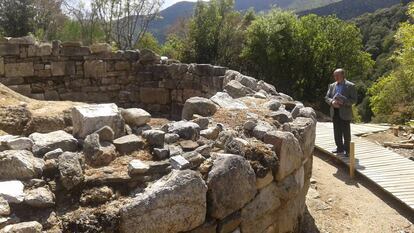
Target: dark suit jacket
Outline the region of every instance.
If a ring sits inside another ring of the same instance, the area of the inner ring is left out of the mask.
[[[347,120],[351,121],[352,119],[352,105],[356,103],[357,101],[357,94],[355,86],[352,82],[345,80],[345,84],[342,95],[346,97],[347,98],[343,105],[339,108],[340,118],[343,120]],[[334,97],[337,83],[335,82],[331,84],[330,84],[326,95],[325,98],[326,103],[330,105],[330,114],[332,118],[334,114],[334,109],[332,105],[333,97]]]

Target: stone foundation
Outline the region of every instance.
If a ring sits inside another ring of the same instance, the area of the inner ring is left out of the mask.
[[[53,126],[48,133],[31,132],[27,137],[16,135],[0,136],[0,232],[69,232],[176,233],[180,232],[203,233],[215,232],[270,233],[299,232],[301,219],[305,208],[305,197],[310,184],[316,121],[314,111],[284,94],[277,92],[274,86],[222,67],[200,64],[184,64],[162,59],[150,51],[110,51],[109,46],[102,44],[85,47],[77,43],[37,43],[27,37],[0,39],[0,81],[15,91],[36,99],[57,100],[73,100],[100,104],[75,106],[66,117],[71,119],[59,126]],[[153,118],[150,114],[184,119],[179,121]]]

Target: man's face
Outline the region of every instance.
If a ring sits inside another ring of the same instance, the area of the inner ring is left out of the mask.
[[[344,79],[343,74],[342,74],[339,72],[334,72],[334,74],[333,75],[337,83],[342,82]]]

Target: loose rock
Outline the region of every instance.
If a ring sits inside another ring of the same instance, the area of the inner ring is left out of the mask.
[[[118,151],[123,154],[128,154],[141,149],[144,147],[144,142],[142,138],[132,134],[130,135],[124,136],[120,138],[115,139],[113,142],[113,143]]]
[[[32,153],[28,151],[24,150],[7,150],[0,153],[0,179],[4,179],[8,180],[15,179],[27,179],[41,177],[44,165],[44,160],[34,157]]]
[[[64,151],[70,151],[72,152],[78,150],[78,141],[71,135],[62,130],[52,132],[43,134],[41,133],[32,133],[29,137],[34,143],[32,148],[34,154],[38,156],[42,156],[46,153],[53,150],[60,148]]]
[[[142,133],[142,137],[146,140],[147,144],[148,144],[153,147],[163,147],[165,138],[165,132],[161,130],[147,130]]]
[[[121,111],[122,115],[122,116],[127,124],[133,126],[142,126],[149,122],[151,119],[151,114],[150,114],[146,111],[142,109],[136,108],[130,108],[128,109],[124,109]]]
[[[7,201],[10,203],[21,203],[24,199],[24,191],[23,193],[24,186],[22,182],[20,181],[15,180],[11,181],[6,181],[0,182],[0,197],[2,197]]]
[[[79,160],[79,155],[75,154],[77,153],[66,152],[59,156],[58,163],[58,167],[62,184],[65,188],[69,190],[82,183],[84,179],[84,176],[81,164]]]
[[[186,121],[180,121],[178,122],[170,123],[166,125],[164,125],[162,129],[166,132],[171,133],[175,133],[179,135],[182,138],[186,140],[194,140],[194,141],[199,139],[200,132],[200,128],[198,124],[192,122]]]
[[[46,208],[54,206],[55,202],[54,200],[55,196],[54,195],[49,189],[44,187],[40,187],[32,190],[30,190],[27,192],[25,197],[24,202],[30,206],[37,208]]]
[[[192,97],[188,99],[187,99],[184,105],[182,112],[182,119],[189,120],[191,120],[194,114],[197,114],[206,117],[211,116],[217,111],[217,107],[214,103],[214,102],[209,99],[201,97]]]
[[[39,222],[33,221],[29,222],[25,222],[8,225],[1,229],[0,233],[42,233],[42,226]]]

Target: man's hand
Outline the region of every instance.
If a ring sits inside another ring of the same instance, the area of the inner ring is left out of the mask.
[[[341,102],[337,100],[333,100],[332,102],[332,106],[335,108],[340,108]]]

